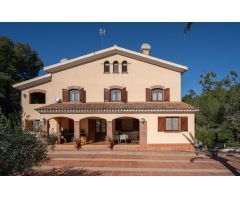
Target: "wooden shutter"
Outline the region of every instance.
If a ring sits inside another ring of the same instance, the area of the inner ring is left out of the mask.
[[[31,131],[32,129],[32,120],[25,119],[25,129]]]
[[[127,94],[126,87],[124,87],[121,91],[121,101],[126,103],[127,101]]]
[[[164,88],[164,101],[170,101],[170,88],[166,88],[165,90]]]
[[[146,88],[146,101],[152,101],[152,93],[150,88]]]
[[[62,89],[62,101],[65,102],[69,102],[69,91],[66,89]]]
[[[158,131],[161,131],[162,132],[166,130],[166,121],[165,117],[158,117]]]
[[[106,88],[104,88],[104,102],[109,102],[110,100],[110,90]]]
[[[80,92],[80,102],[85,103],[86,103],[86,92],[83,87],[82,89],[81,87]]]
[[[182,117],[180,118],[181,122],[181,131],[188,131],[188,117]]]

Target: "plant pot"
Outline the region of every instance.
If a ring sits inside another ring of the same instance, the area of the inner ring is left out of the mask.
[[[113,146],[112,142],[106,142],[108,148],[112,149],[113,147]]]
[[[79,142],[75,142],[74,145],[75,150],[76,149],[80,149],[81,147],[81,143]]]

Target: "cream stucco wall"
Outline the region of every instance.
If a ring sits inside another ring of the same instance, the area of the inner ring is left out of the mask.
[[[155,85],[159,85],[170,89],[170,101],[181,101],[181,73],[133,59],[119,55],[114,55],[109,57],[91,62],[62,71],[58,72],[52,74],[52,79],[50,82],[26,89],[22,90],[22,102],[23,112],[29,115],[31,119],[39,119],[40,114],[33,109],[43,106],[43,104],[29,104],[29,91],[36,89],[41,89],[46,91],[46,104],[55,103],[54,97],[58,97],[62,100],[62,89],[71,86],[77,86],[84,87],[86,91],[86,102],[104,102],[104,89],[114,85],[126,87],[128,94],[128,102],[139,101],[145,101],[146,99],[145,89]],[[105,61],[109,61],[111,64],[111,73],[107,74],[103,74],[103,65]],[[121,73],[121,65],[122,61],[128,61],[128,73],[124,74]],[[115,60],[119,62],[119,74],[113,74],[112,64]],[[27,95],[25,99],[23,93]]]

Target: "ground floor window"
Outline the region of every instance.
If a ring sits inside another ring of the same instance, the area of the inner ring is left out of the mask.
[[[40,129],[40,120],[33,120],[32,123],[32,130],[35,131],[39,131]]]
[[[179,131],[179,117],[166,117],[166,129],[164,130],[169,131]]]
[[[96,120],[95,121],[96,133],[105,133],[106,131],[106,120],[102,119],[98,119]]]

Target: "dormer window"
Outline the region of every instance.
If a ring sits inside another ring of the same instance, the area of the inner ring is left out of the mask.
[[[80,91],[76,89],[73,89],[69,91],[69,100],[72,101],[76,102],[77,100],[79,103],[80,99]]]
[[[109,61],[105,61],[104,64],[104,73],[110,73],[110,65]]]
[[[122,73],[127,73],[127,61],[123,61],[122,64]]]
[[[152,101],[163,101],[163,89],[158,88],[156,89],[152,89]]]
[[[113,73],[119,73],[119,63],[116,61],[114,61],[113,64]]]
[[[120,102],[121,100],[121,89],[112,89],[111,92],[111,101],[116,102]]]

